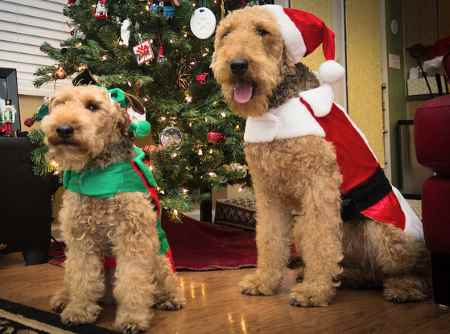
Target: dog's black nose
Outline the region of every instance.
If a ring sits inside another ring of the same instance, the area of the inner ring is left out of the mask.
[[[74,130],[72,126],[65,124],[61,124],[63,125],[58,126],[56,130],[58,136],[64,139],[70,138],[73,134]]]
[[[238,58],[231,61],[230,66],[232,73],[236,75],[244,75],[248,68],[248,62],[246,59],[242,59]]]

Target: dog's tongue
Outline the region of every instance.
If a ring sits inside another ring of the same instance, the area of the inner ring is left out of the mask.
[[[242,104],[246,103],[252,98],[253,92],[253,87],[251,83],[243,82],[244,83],[239,83],[235,85],[234,90],[234,98],[235,102]]]

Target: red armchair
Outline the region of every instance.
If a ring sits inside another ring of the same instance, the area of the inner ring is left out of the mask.
[[[416,152],[419,163],[430,168],[435,172],[434,176],[425,181],[423,186],[422,207],[424,234],[427,246],[431,253],[433,282],[433,291],[435,303],[442,305],[450,306],[450,94],[426,102],[417,109],[415,119],[415,136]]]

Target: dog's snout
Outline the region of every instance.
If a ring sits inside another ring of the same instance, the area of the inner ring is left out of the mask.
[[[233,74],[238,75],[244,75],[248,68],[248,62],[246,59],[236,58],[238,59],[233,59],[230,64],[230,67]]]
[[[59,137],[66,139],[71,137],[72,136],[74,131],[73,127],[67,124],[62,124],[57,127],[56,131]]]

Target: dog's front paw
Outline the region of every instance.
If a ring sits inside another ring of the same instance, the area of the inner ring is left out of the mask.
[[[114,326],[117,329],[123,333],[128,334],[136,334],[144,332],[148,329],[150,322],[151,318],[153,317],[153,313],[148,310],[143,310],[139,312],[125,311],[123,309],[119,309],[117,315]]]
[[[56,313],[60,313],[64,310],[67,305],[69,301],[69,300],[68,296],[65,290],[62,290],[55,294],[50,300],[50,305],[52,310]]]
[[[290,304],[294,306],[312,307],[317,306],[327,306],[335,294],[335,289],[331,283],[328,285],[317,282],[305,282],[298,284],[291,290],[290,299]]]
[[[251,274],[244,277],[243,280],[239,283],[240,289],[242,294],[255,296],[258,295],[263,295],[267,296],[275,294],[278,287],[279,283],[273,280],[265,279],[259,274],[255,273],[256,274]]]
[[[90,323],[94,323],[101,311],[101,307],[96,304],[77,304],[69,303],[61,313],[61,321],[65,324],[70,325],[74,325]]]
[[[160,300],[153,307],[159,310],[171,311],[175,311],[179,310],[183,308],[185,304],[185,300],[181,295],[179,296],[175,296]]]

